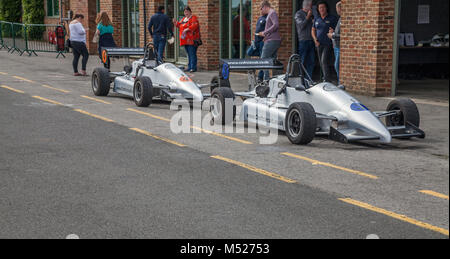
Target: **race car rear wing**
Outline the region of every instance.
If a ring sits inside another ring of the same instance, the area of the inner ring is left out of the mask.
[[[220,81],[225,80],[229,80],[230,76],[230,72],[235,71],[243,71],[248,72],[249,76],[249,90],[253,89],[255,85],[256,81],[255,75],[257,70],[284,70],[284,66],[281,62],[276,59],[220,59],[219,75]]]
[[[101,54],[102,60],[103,65],[104,64],[105,68],[110,68],[110,58],[128,58],[132,56],[138,56],[136,57],[144,56],[144,48],[102,48],[102,56]]]

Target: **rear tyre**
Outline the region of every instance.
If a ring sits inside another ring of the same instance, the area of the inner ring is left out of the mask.
[[[111,78],[109,72],[109,70],[105,68],[96,68],[93,73],[92,76],[91,83],[93,91],[96,96],[106,96],[108,95],[110,90]]]
[[[316,131],[316,114],[314,109],[312,105],[308,103],[298,103],[300,102],[291,104],[286,114],[285,122],[286,128],[286,134],[291,143],[299,145],[306,145],[313,141]]]
[[[231,88],[230,82],[229,80],[221,79],[217,76],[216,76],[212,78],[211,83],[211,89],[210,87],[211,93],[212,93],[216,88],[221,87]]]
[[[408,122],[417,127],[421,126],[420,125],[420,114],[416,104],[410,99],[406,98],[400,98],[402,99],[397,99],[390,102],[387,108],[387,111],[399,111],[398,115],[386,117],[386,124],[388,127],[395,126],[405,126],[407,121]],[[401,139],[409,139],[412,137],[405,137]]]
[[[220,123],[223,125],[229,124],[233,122],[235,118],[236,114],[236,108],[234,104],[235,95],[231,88],[223,87],[215,88],[211,94],[211,98],[210,111],[214,122]],[[229,103],[231,99],[232,103]]]
[[[147,77],[140,77],[136,79],[134,86],[133,92],[133,96],[135,103],[138,107],[147,107],[152,103],[153,93],[153,87],[151,79]]]

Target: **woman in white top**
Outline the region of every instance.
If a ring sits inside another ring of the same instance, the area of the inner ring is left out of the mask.
[[[86,44],[86,32],[82,24],[84,17],[82,14],[76,14],[73,21],[69,24],[70,35],[70,39],[71,47],[73,50],[73,55],[74,57],[73,62],[74,76],[87,76],[86,70],[86,66],[89,58],[89,55]],[[82,69],[80,74],[78,71],[78,66],[80,55],[82,56]]]

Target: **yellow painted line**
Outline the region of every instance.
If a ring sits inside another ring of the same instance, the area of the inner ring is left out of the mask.
[[[106,118],[102,116],[96,115],[80,109],[74,109],[74,111],[87,115],[91,117],[95,118],[108,122],[114,122],[113,120]]]
[[[11,87],[3,85],[0,86],[1,87],[5,89],[7,89],[14,92],[23,94],[24,93],[26,92],[16,89],[15,89]]]
[[[87,99],[95,101],[100,103],[107,104],[111,104],[111,103],[100,99],[87,96],[83,95],[81,95],[81,97]]]
[[[0,72],[0,75],[8,75],[8,73],[4,72]]]
[[[186,147],[186,145],[180,143],[166,138],[155,135],[147,131],[136,128],[131,128],[129,129],[139,133],[152,137],[152,138],[166,142],[180,147]]]
[[[169,119],[155,115],[148,113],[137,110],[135,109],[129,108],[126,110],[130,111],[143,115],[156,119],[168,122],[170,122],[170,119]]]
[[[13,78],[14,78],[30,83],[34,83],[34,81],[28,79],[18,76],[13,76]]]
[[[254,172],[267,176],[288,183],[296,183],[297,181],[284,177],[275,173],[269,172],[265,170],[257,168],[253,166],[240,162],[233,160],[220,156],[211,156],[211,158],[217,159],[223,161],[236,165]]]
[[[408,217],[404,215],[399,214],[376,207],[373,206],[369,204],[358,201],[348,198],[340,198],[339,200],[343,201],[343,202],[357,206],[363,208],[382,214],[386,215],[393,218],[409,223],[420,227],[440,233],[444,235],[449,236],[449,230],[437,227],[430,224],[419,221]]]
[[[252,142],[248,141],[233,137],[225,135],[211,131],[200,128],[195,126],[191,126],[192,129],[196,129],[201,131],[204,133],[212,135],[223,138],[244,144],[250,145],[253,144]]]
[[[204,133],[227,139],[230,140],[244,144],[253,144],[252,142],[229,136],[228,136],[218,133],[200,128],[195,126],[191,126],[192,129],[196,129]],[[149,113],[143,112],[135,109],[129,108],[126,110],[135,112],[149,117],[164,121],[169,122],[170,122],[170,119],[169,119],[162,117]]]
[[[41,86],[43,87],[57,91],[64,93],[70,93],[70,91],[65,90],[57,88],[44,84]]]
[[[38,96],[31,96],[34,98],[47,102],[52,104],[59,105],[63,106],[63,104],[59,102],[55,101],[45,98]]]
[[[449,200],[449,196],[444,194],[439,193],[429,190],[421,190],[418,192],[425,194],[433,196],[439,198]]]
[[[286,152],[281,154],[283,155],[295,158],[309,162],[313,164],[314,165],[320,165],[336,169],[354,174],[372,179],[378,179],[378,177],[374,175],[373,175],[360,171],[347,168],[332,164],[331,163],[323,162],[298,155]]]

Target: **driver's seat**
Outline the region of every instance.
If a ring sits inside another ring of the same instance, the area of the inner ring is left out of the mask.
[[[292,87],[296,87],[300,85],[304,87],[303,83],[301,63],[298,61],[293,61],[292,64],[291,68],[289,72],[288,85]]]

